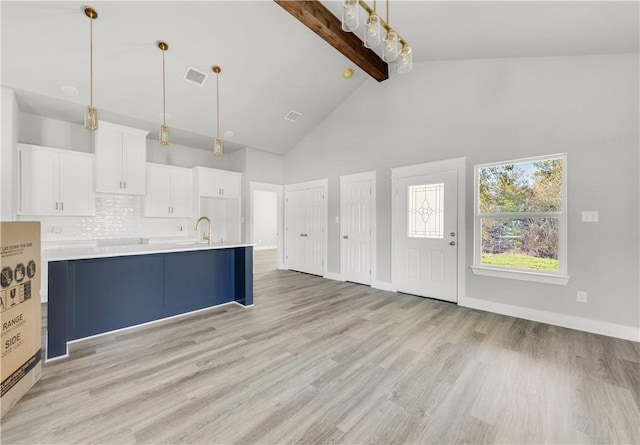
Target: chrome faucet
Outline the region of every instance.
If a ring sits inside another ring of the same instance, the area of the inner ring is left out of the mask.
[[[208,241],[208,245],[212,243],[212,224],[209,218],[205,216],[202,216],[197,220],[195,228],[196,232],[198,232],[200,222],[204,220],[207,221],[208,225],[208,234],[207,236],[203,236],[203,239]]]

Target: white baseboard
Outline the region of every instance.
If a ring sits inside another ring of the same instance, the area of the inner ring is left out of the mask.
[[[388,291],[392,292],[396,292],[396,291],[391,282],[387,282],[374,280],[371,285],[372,288]]]
[[[324,276],[324,278],[337,281],[345,281],[340,273],[326,272]]]
[[[466,307],[524,319],[577,330],[623,339],[636,342],[640,342],[640,328],[633,327],[579,317],[522,307],[504,304],[480,299],[465,297],[460,297],[458,301],[458,305]]]

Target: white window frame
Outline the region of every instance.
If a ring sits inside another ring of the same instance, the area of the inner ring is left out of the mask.
[[[471,269],[475,275],[479,275],[560,285],[566,285],[570,278],[567,274],[567,163],[566,153],[561,153],[534,157],[481,164],[474,166],[474,260]],[[481,168],[500,166],[512,164],[541,161],[550,159],[561,159],[563,164],[562,175],[562,210],[558,212],[542,212],[538,213],[526,212],[508,212],[497,214],[479,214],[479,172]],[[558,252],[559,268],[558,272],[541,272],[530,270],[488,265],[482,264],[481,259],[482,248],[481,243],[481,218],[488,217],[502,216],[509,218],[551,217],[558,218],[559,233],[558,238]]]

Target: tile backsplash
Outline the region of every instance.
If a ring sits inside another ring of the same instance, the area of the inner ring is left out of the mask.
[[[65,216],[21,216],[20,220],[40,221],[42,226],[42,241],[62,241],[151,237],[180,236],[188,236],[194,233],[191,226],[193,222],[191,218],[144,218],[144,196],[138,196],[96,193],[96,216],[75,217]]]

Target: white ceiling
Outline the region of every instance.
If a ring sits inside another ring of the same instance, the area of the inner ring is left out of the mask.
[[[94,101],[103,119],[150,130],[156,138],[161,111],[161,52],[154,44],[159,39],[167,40],[167,111],[173,142],[209,150],[215,131],[215,80],[210,66],[220,64],[221,133],[231,129],[235,136],[225,139],[228,150],[246,146],[282,154],[287,152],[368,78],[361,70],[272,1],[233,1],[166,2],[154,1],[92,2],[100,16],[94,23]],[[391,24],[414,48],[414,62],[476,58],[553,56],[639,52],[638,2],[568,2],[390,1]],[[88,43],[89,20],[80,9],[87,2],[2,2],[2,85],[16,90],[21,111],[80,123],[89,97]],[[211,74],[202,88],[181,80],[188,66]],[[335,15],[340,15],[342,1],[322,1]],[[296,124],[283,119],[291,108],[303,114]],[[81,91],[77,98],[64,95],[60,89],[67,84]],[[343,69],[353,67],[356,74],[349,80],[341,78]],[[402,77],[392,76],[387,82],[402,82]]]

